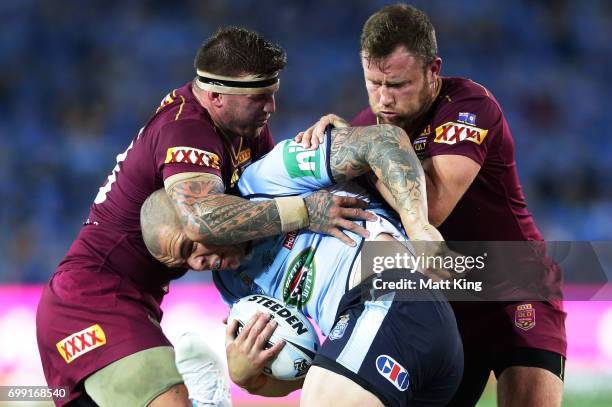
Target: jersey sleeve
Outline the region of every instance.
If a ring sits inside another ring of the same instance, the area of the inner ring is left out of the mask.
[[[155,151],[155,161],[158,169],[162,174],[164,180],[173,175],[185,172],[199,172],[212,174],[222,177],[221,167],[224,154],[222,141],[210,124],[204,121],[192,119],[174,121],[166,124],[160,129],[159,139]]]
[[[250,165],[241,176],[238,185],[241,195],[247,199],[260,198],[271,198],[281,196],[307,195],[312,192],[334,184],[329,166],[330,135],[326,134],[326,141],[315,150],[303,149],[300,144],[295,142],[290,139],[282,141],[273,148],[267,155]]]
[[[485,95],[462,100],[450,102],[441,107],[432,124],[435,130],[432,136],[433,140],[427,146],[427,156],[446,155],[462,155],[470,158],[482,166],[490,146],[497,135],[502,129],[502,116],[499,106],[490,98]]]
[[[378,123],[376,117],[369,107],[359,113],[351,122],[351,126],[365,126],[374,125]]]
[[[240,289],[240,282],[237,271],[233,270],[224,270],[221,272],[213,269],[212,273],[214,285],[215,285],[222,299],[226,305],[230,307],[242,297],[253,294]]]

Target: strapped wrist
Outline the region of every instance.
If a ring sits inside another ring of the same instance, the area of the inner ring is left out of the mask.
[[[299,197],[279,197],[281,198],[274,198],[281,222],[281,228],[282,232],[288,232],[307,227],[309,222],[308,212],[303,198]]]

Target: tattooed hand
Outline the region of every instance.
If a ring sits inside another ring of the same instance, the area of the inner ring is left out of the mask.
[[[355,247],[356,243],[339,229],[345,229],[350,230],[365,238],[369,237],[369,232],[364,228],[355,223],[351,219],[358,220],[359,219],[373,221],[377,219],[376,215],[363,210],[367,205],[367,203],[359,199],[353,197],[339,196],[334,195],[327,191],[321,190],[310,195],[304,199],[309,215],[309,230],[330,235],[338,238],[348,245]]]

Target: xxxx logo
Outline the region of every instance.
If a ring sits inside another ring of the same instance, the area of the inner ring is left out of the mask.
[[[171,147],[167,149],[166,157],[164,162],[165,164],[172,163],[182,163],[191,164],[213,168],[218,169],[220,168],[220,160],[218,155],[207,151],[189,147],[182,147]]]
[[[436,135],[434,139],[434,143],[454,144],[465,140],[473,142],[480,145],[486,137],[488,133],[488,130],[483,129],[468,125],[454,122],[448,122],[436,128],[435,131]]]
[[[106,344],[106,336],[100,325],[95,324],[63,339],[56,344],[58,350],[63,359],[68,363],[70,363],[75,359],[92,350]]]

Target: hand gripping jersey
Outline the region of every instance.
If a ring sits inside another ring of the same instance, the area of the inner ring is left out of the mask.
[[[360,243],[354,248],[333,237],[302,230],[277,237],[265,239],[255,243],[249,256],[238,269],[233,271],[225,270],[214,272],[214,281],[224,300],[230,304],[249,294],[264,294],[280,299],[289,304],[297,306],[308,316],[315,320],[323,333],[327,335],[332,328],[336,311],[342,297],[349,289],[354,273],[360,273],[353,267],[360,255],[364,239],[351,232],[347,232],[353,240]],[[307,195],[318,189],[327,188],[336,193],[367,198],[367,192],[357,184],[347,183],[330,188],[334,182],[329,167],[328,155],[330,138],[328,135],[327,144],[316,150],[304,150],[295,142],[287,140],[278,144],[268,155],[253,164],[244,172],[238,184],[239,190],[244,197],[252,199],[269,199],[276,196]],[[406,240],[397,221],[392,219],[388,213],[378,208],[379,221],[365,223],[373,238],[381,233],[389,233],[399,240]]]

